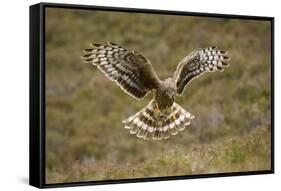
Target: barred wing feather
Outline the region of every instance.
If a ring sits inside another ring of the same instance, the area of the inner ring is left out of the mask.
[[[84,53],[85,53],[82,57],[85,63],[90,63],[98,68],[110,79],[115,82],[127,93],[137,99],[140,99],[147,95],[147,93],[153,89],[157,88],[159,83],[159,79],[154,70],[151,64],[144,56],[139,53],[135,51],[130,51],[117,45],[110,42],[106,45],[96,44],[95,43],[91,44],[91,48],[84,49]]]
[[[183,93],[184,89],[191,80],[198,77],[204,73],[206,72],[223,71],[225,67],[227,67],[228,66],[227,61],[229,61],[231,57],[226,56],[228,52],[221,50],[220,50],[215,47],[207,47],[209,48],[199,49],[193,52],[187,56],[182,60],[180,62],[173,77],[176,84],[177,90],[178,95],[181,95]]]

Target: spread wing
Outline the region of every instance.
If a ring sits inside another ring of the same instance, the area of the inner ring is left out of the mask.
[[[85,63],[90,63],[95,66],[103,72],[106,76],[117,84],[127,93],[137,99],[140,99],[147,95],[148,92],[152,90],[157,88],[159,84],[159,79],[154,70],[151,64],[144,56],[137,52],[128,50],[122,47],[108,41],[108,45],[104,45],[92,43],[90,48],[84,50],[85,55],[81,56]]]
[[[227,52],[222,50],[220,50],[215,47],[209,47],[207,48],[199,49],[193,52],[187,56],[182,60],[180,62],[178,65],[173,77],[176,84],[177,92],[178,96],[182,94],[184,89],[189,82],[195,78],[199,77],[201,75],[206,72],[223,71],[225,67],[229,66],[228,65],[226,61],[230,60],[230,57],[226,56]]]

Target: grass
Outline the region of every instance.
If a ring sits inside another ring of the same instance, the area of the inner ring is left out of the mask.
[[[270,163],[267,162],[271,155],[270,150],[270,128],[260,127],[252,131],[249,135],[227,138],[207,144],[196,144],[192,145],[188,148],[178,145],[173,149],[163,151],[156,156],[142,162],[129,160],[122,165],[108,161],[100,162],[91,161],[91,160],[85,162],[77,161],[67,169],[68,173],[66,174],[61,174],[58,172],[49,172],[48,176],[54,177],[55,182],[70,182],[78,179],[81,181],[86,181],[90,179],[98,180],[111,179],[125,179],[132,178],[157,177],[171,175],[203,174],[210,173],[235,172],[265,170],[270,169]]]
[[[111,179],[122,179],[147,177],[261,170],[270,169],[271,164],[270,141],[271,130],[270,75],[270,23],[265,21],[254,21],[231,19],[196,17],[169,16],[133,14],[115,12],[110,14],[98,11],[47,8],[46,13],[46,172],[46,183],[70,182]],[[229,51],[231,58],[230,67],[223,72],[209,73],[191,82],[182,96],[175,100],[186,109],[196,116],[189,128],[177,135],[163,141],[146,141],[138,139],[127,132],[123,127],[121,121],[139,110],[147,104],[154,95],[148,95],[145,99],[138,101],[127,95],[117,86],[109,80],[97,69],[90,65],[83,64],[81,60],[81,50],[86,47],[92,42],[103,43],[111,41],[122,45],[127,48],[137,50],[143,54],[150,60],[161,79],[172,76],[178,62],[187,54],[197,48],[214,45]]]

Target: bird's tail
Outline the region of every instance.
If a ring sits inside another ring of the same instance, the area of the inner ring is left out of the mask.
[[[195,117],[193,115],[174,102],[172,106],[162,111],[159,110],[156,101],[152,100],[147,106],[132,116],[127,119],[122,121],[124,124],[126,129],[129,129],[131,134],[136,134],[137,138],[142,138],[148,140],[157,140],[166,139],[170,137],[170,135],[176,135],[180,131],[184,130],[186,126],[190,125],[190,121]]]

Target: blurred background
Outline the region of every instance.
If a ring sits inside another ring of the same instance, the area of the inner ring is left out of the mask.
[[[271,57],[271,34],[269,21],[262,21],[150,14],[112,12],[51,8],[46,8],[46,176],[46,183],[73,182],[112,179],[124,179],[150,177],[244,171],[267,170],[271,168],[271,147],[270,143],[271,129],[271,81],[270,69]],[[105,43],[111,41],[131,50],[137,50],[148,58],[161,79],[172,76],[179,61],[185,56],[197,48],[211,46],[215,46],[228,51],[231,57],[230,66],[223,72],[208,73],[192,81],[186,89],[182,97],[177,97],[176,101],[187,110],[196,116],[189,127],[177,135],[163,141],[146,141],[137,138],[125,130],[121,121],[146,106],[153,95],[149,95],[141,101],[137,101],[125,93],[96,68],[88,64],[83,64],[81,57],[83,49],[88,47],[91,42],[100,43]]]

